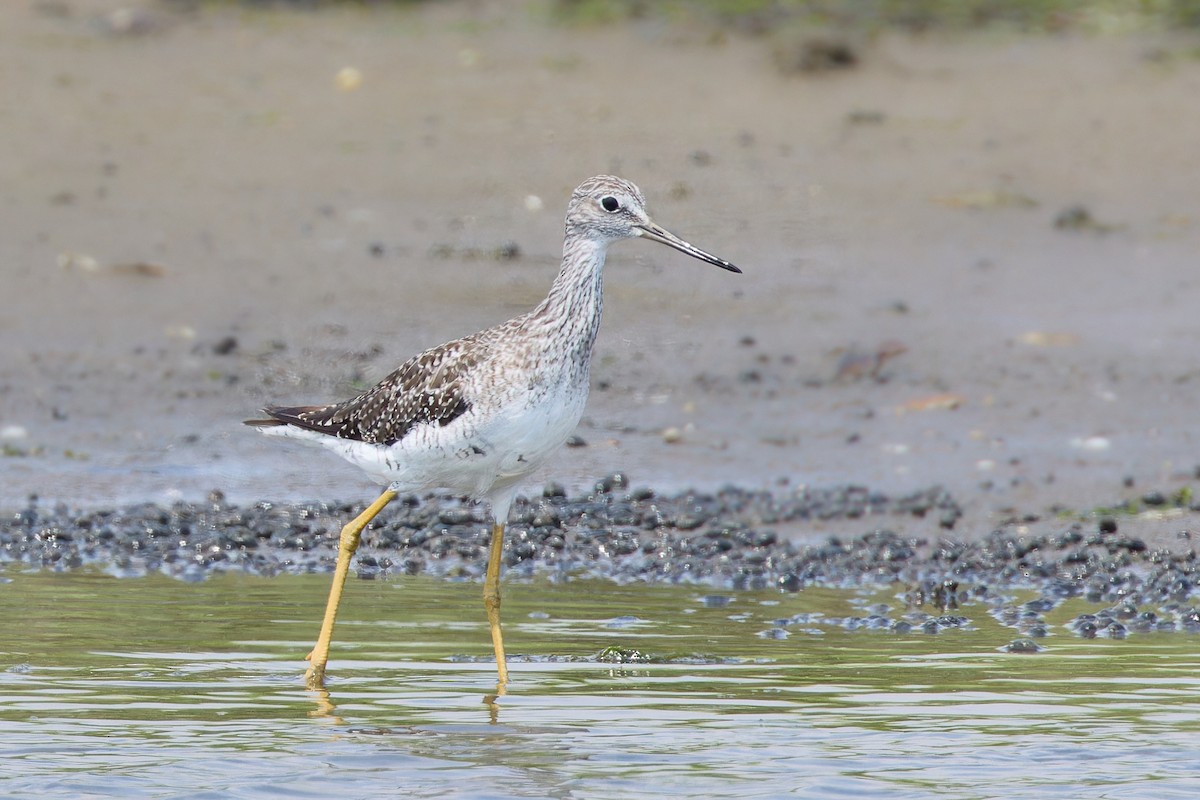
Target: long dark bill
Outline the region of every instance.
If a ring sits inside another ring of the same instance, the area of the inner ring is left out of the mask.
[[[653,222],[648,222],[637,226],[642,236],[656,242],[661,243],[697,259],[717,266],[735,273],[742,273],[741,269],[731,263],[706,252],[678,237]]]

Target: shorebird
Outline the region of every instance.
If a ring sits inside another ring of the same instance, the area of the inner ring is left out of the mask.
[[[602,271],[610,243],[640,237],[664,244],[701,261],[740,274],[737,266],[694,246],[651,221],[641,189],[625,179],[604,175],[588,179],[574,190],[567,207],[562,264],[546,298],[531,311],[492,328],[437,346],[414,356],[372,388],[347,401],[315,406],[270,406],[262,410],[267,418],[245,421],[263,432],[324,446],[387,487],[373,503],[342,529],[333,581],[319,637],[307,659],[306,682],[310,688],[323,688],[333,628],[349,567],[364,528],[399,494],[444,488],[490,504],[492,518],[491,540],[483,593],[501,688],[509,681],[500,622],[500,570],[506,519],[520,483],[566,441],[580,420],[589,390],[589,366],[602,312]]]

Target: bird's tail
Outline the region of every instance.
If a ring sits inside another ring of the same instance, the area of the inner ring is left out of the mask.
[[[288,424],[288,422],[280,416],[279,412],[285,410],[275,406],[269,406],[261,409],[262,413],[270,418],[266,418],[243,420],[245,425],[258,428],[268,428],[280,426]]]

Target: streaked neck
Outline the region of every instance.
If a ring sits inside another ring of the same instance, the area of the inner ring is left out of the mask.
[[[562,265],[545,299],[530,315],[530,323],[557,329],[556,338],[564,342],[569,341],[576,357],[588,358],[600,323],[603,304],[602,278],[608,243],[591,237],[576,235],[569,232],[565,241]]]

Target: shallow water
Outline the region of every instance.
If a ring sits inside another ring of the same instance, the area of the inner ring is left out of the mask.
[[[699,587],[654,588],[593,582],[507,584],[505,610],[513,681],[497,699],[478,585],[413,578],[352,582],[335,642],[327,694],[303,690],[301,675],[329,580],[323,575],[266,579],[226,574],[195,585],[158,577],[130,581],[96,573],[9,572],[0,590],[0,611],[7,623],[0,660],[0,795],[47,797],[597,797],[649,792],[691,797],[914,798],[1192,798],[1200,788],[1200,657],[1194,635],[1149,633],[1122,641],[1076,639],[1060,626],[1082,606],[1048,614],[1057,626],[1041,654],[1020,656],[997,650],[1016,636],[974,605],[963,610],[973,627],[931,635],[846,630],[830,621],[883,601],[903,613],[892,591],[716,594]],[[594,656],[611,645],[659,658],[655,663],[601,664]],[[797,614],[783,639],[763,635]]]

